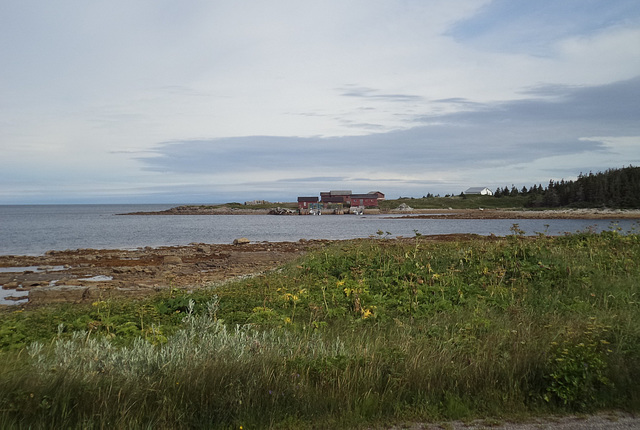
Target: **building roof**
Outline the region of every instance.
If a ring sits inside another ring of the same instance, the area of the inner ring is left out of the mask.
[[[351,197],[353,200],[354,198],[361,199],[377,199],[378,197],[378,195],[374,193],[370,193],[366,194],[352,194]]]
[[[463,193],[468,194],[480,193],[485,190],[490,190],[486,187],[470,187]]]
[[[335,196],[337,197],[323,197],[322,201],[326,203],[344,203],[344,198],[339,196]]]
[[[353,191],[349,190],[331,190],[330,193],[331,196],[340,196],[351,195]]]
[[[318,202],[318,197],[298,197],[298,202]]]

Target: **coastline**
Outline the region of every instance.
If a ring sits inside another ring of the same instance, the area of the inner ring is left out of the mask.
[[[240,278],[255,276],[293,261],[308,252],[338,241],[334,240],[300,240],[296,242],[255,242],[235,244],[217,244],[195,243],[185,246],[146,247],[133,250],[111,249],[82,249],[58,251],[52,250],[40,256],[26,256],[12,255],[0,256],[0,309],[16,310],[20,308],[59,303],[88,303],[118,297],[141,298],[172,289],[191,290],[210,286]],[[446,234],[444,235],[422,236],[419,240],[440,241],[467,240],[494,240],[498,239],[471,234]],[[415,238],[382,239],[383,240],[415,240]],[[362,239],[348,239],[347,241],[366,240]]]
[[[428,219],[640,219],[640,210],[630,209],[564,209],[542,210],[508,209],[461,209],[444,208],[440,209],[392,209],[388,210],[374,209],[366,209],[363,215],[405,215],[399,218]],[[162,211],[125,213],[120,215],[165,216],[188,215],[266,215],[270,214],[285,215],[295,215],[291,213],[286,213],[280,208],[237,208],[224,206],[179,206]]]
[[[293,260],[310,250],[336,241],[317,239],[292,242],[255,242],[241,245],[196,243],[183,246],[144,247],[132,250],[114,249],[95,249],[51,250],[39,256],[0,255],[0,307],[15,309],[21,306],[36,306],[51,303],[72,303],[91,302],[114,296],[141,297],[172,288],[193,289],[231,280],[238,277],[254,275],[277,267]],[[511,209],[446,209],[368,210],[365,215],[389,216],[395,219],[504,219],[508,220],[533,219],[640,220],[640,210],[570,209],[530,211]],[[183,207],[154,212],[137,212],[130,215],[267,215],[271,209],[242,209],[226,207]],[[491,241],[490,237],[471,234],[422,235],[422,240],[465,240],[473,238]],[[407,238],[391,240],[413,240]]]
[[[5,307],[12,309],[22,306],[35,306],[53,303],[80,303],[106,299],[112,297],[143,297],[172,288],[187,289],[199,288],[243,276],[249,276],[278,267],[297,258],[312,248],[320,246],[329,241],[317,241],[247,243],[238,245],[196,243],[185,246],[171,246],[155,248],[147,247],[134,250],[84,249],[58,251],[52,250],[41,256],[18,256],[14,255],[0,256],[0,308]]]
[[[444,210],[428,209],[419,209],[410,211],[391,211],[388,213],[399,214],[407,214],[402,218],[425,219],[640,219],[640,210],[612,209],[575,209],[537,210],[505,209],[448,209]]]

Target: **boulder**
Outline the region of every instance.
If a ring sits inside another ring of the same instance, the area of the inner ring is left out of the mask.
[[[180,257],[176,256],[165,256],[163,260],[163,263],[166,264],[182,264],[182,260]]]
[[[238,238],[233,241],[234,246],[235,245],[239,245],[248,244],[250,243],[250,240],[244,237],[240,238]]]
[[[196,248],[197,252],[206,253],[208,253],[207,254],[211,252],[211,246],[201,245]]]

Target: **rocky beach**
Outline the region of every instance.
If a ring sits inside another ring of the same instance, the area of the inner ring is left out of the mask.
[[[620,209],[567,209],[545,210],[499,209],[486,209],[482,208],[472,209],[441,208],[435,209],[416,209],[406,205],[402,205],[393,209],[366,209],[364,214],[375,214],[404,215],[416,218],[465,219],[640,219],[640,210]],[[121,214],[126,215],[171,216],[182,215],[297,215],[296,211],[290,208],[240,208],[223,205],[215,206],[206,206],[188,205],[174,207],[166,210],[149,212],[137,212]]]
[[[295,242],[251,242],[244,238],[233,244],[217,244],[195,243],[185,246],[147,247],[128,250],[116,249],[94,249],[52,250],[38,256],[0,255],[0,307],[14,308],[22,306],[37,306],[52,303],[70,303],[91,302],[112,297],[144,297],[170,288],[187,289],[200,288],[239,277],[255,275],[293,260],[309,250],[325,245],[329,240],[302,240]],[[405,218],[468,219],[640,219],[640,210],[603,210],[583,209],[532,211],[488,209],[413,209],[403,210],[393,210],[386,213],[396,216],[401,213]],[[264,216],[265,210],[192,207],[181,207],[159,212],[149,212],[144,215],[260,214]],[[432,235],[428,240],[452,240],[466,235]]]
[[[271,243],[251,243],[240,239],[234,244],[192,244],[188,246],[179,246],[152,248],[148,247],[134,250],[112,250],[84,249],[57,251],[50,251],[41,256],[0,256],[0,285],[4,306],[35,306],[52,303],[69,303],[90,302],[107,299],[114,296],[125,297],[142,297],[171,288],[190,289],[206,286],[238,277],[253,275],[291,261],[308,250],[322,245],[325,241],[310,241]]]

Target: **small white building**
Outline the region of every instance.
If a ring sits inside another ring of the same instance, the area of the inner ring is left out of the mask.
[[[464,194],[477,195],[486,195],[491,196],[494,194],[493,193],[489,188],[485,187],[471,187],[464,191]]]

